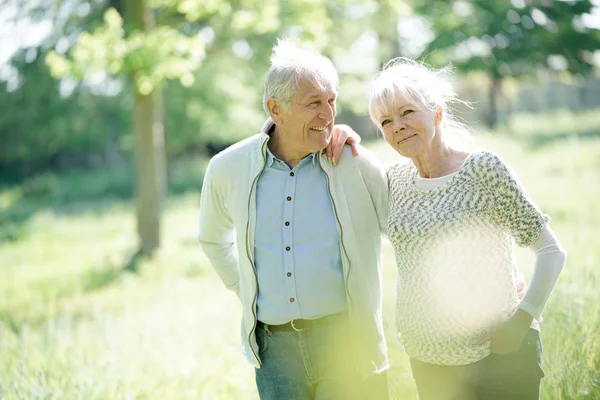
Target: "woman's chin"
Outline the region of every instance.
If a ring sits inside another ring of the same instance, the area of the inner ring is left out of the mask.
[[[412,151],[410,150],[412,149],[406,149],[405,147],[397,146],[392,146],[397,153],[403,157],[407,158],[411,158],[415,156],[416,156],[416,152]]]

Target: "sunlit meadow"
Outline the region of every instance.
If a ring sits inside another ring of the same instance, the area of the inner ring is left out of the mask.
[[[164,221],[163,247],[153,260],[131,259],[136,243],[133,206],[127,195],[119,196],[131,173],[122,169],[94,174],[47,175],[15,187],[4,187],[0,194],[0,399],[257,399],[252,370],[240,353],[239,330],[240,309],[235,296],[224,289],[195,240],[200,186],[205,161],[183,162],[171,170],[171,182],[182,187],[169,198]],[[600,317],[598,289],[600,285],[600,206],[600,138],[530,133],[532,137],[514,136],[527,131],[530,121],[523,119],[504,129],[511,134],[476,134],[477,143],[500,154],[515,169],[534,200],[552,219],[551,223],[568,252],[568,262],[544,314],[542,333],[545,375],[542,399],[600,399]],[[406,357],[401,351],[394,335],[395,270],[392,250],[388,244],[385,249],[385,318],[392,368],[389,373],[391,398],[408,399],[417,397]],[[392,162],[397,156],[380,140],[367,144],[386,163]],[[522,269],[530,276],[533,257],[527,249],[517,252]]]

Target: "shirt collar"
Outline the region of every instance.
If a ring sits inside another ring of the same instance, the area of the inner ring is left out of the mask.
[[[271,167],[275,161],[276,160],[278,160],[272,153],[268,147],[268,144],[266,147],[266,165],[267,167]]]
[[[267,145],[266,148],[266,167],[270,167],[277,161],[282,162],[280,163],[285,163],[285,162],[276,157],[270,150]],[[314,166],[318,163],[317,154],[320,152],[314,152],[305,157],[301,162],[302,163],[309,162]],[[308,161],[304,161],[307,160],[308,158]]]

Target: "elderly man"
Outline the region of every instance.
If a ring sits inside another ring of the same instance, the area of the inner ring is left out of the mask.
[[[201,198],[200,241],[206,254],[226,286],[237,294],[243,306],[242,342],[245,355],[256,368],[256,383],[261,399],[387,399],[387,350],[382,327],[381,236],[387,225],[388,188],[384,171],[371,154],[359,147],[360,157],[353,157],[347,145],[338,160],[325,157],[323,151],[331,141],[335,118],[338,75],[331,61],[322,55],[303,50],[288,41],[280,41],[274,49],[265,84],[263,104],[269,117],[259,133],[230,147],[214,157],[207,168]]]

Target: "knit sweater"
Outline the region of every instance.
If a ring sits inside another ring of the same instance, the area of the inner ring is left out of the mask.
[[[412,162],[393,165],[388,171],[390,191],[390,210],[388,222],[388,234],[395,251],[398,269],[397,322],[401,342],[408,355],[425,362],[442,365],[462,365],[475,362],[490,354],[489,342],[482,345],[471,345],[471,341],[494,326],[509,319],[517,309],[524,293],[524,278],[517,268],[513,253],[514,243],[527,247],[535,241],[548,217],[543,215],[529,198],[513,172],[497,155],[485,150],[470,155],[450,181],[431,191],[419,191],[414,184],[418,172]],[[531,327],[539,329],[535,319]]]

